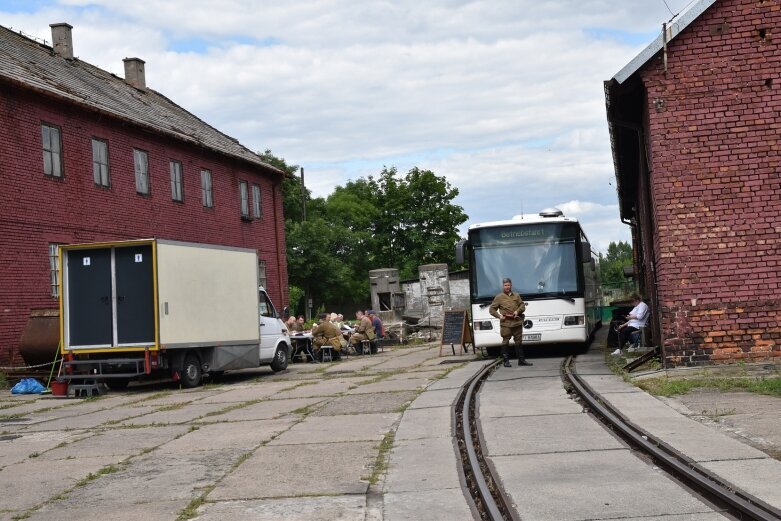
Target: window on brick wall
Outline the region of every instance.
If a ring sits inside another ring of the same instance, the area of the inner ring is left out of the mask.
[[[264,288],[268,287],[267,286],[266,267],[266,262],[263,260],[258,260],[258,284]]]
[[[261,218],[262,214],[261,194],[261,190],[259,186],[252,184],[252,217],[256,219]]]
[[[241,214],[242,218],[249,218],[249,204],[248,183],[245,181],[239,181],[240,200]]]
[[[62,177],[61,139],[61,132],[58,127],[47,124],[41,124],[42,142],[42,147],[44,170],[44,175],[58,178]]]
[[[110,187],[110,177],[108,153],[108,149],[107,142],[105,141],[93,138],[92,141],[93,171],[94,181],[97,186]]]
[[[183,200],[183,183],[182,164],[178,161],[172,160],[170,164],[171,192],[172,200],[182,202]]]
[[[213,207],[214,203],[213,199],[212,176],[212,172],[204,168],[201,172],[202,203],[204,207]]]
[[[59,276],[59,251],[58,253],[59,244],[54,243],[50,243],[49,246],[50,279],[51,292],[51,296],[55,298],[59,298],[60,291]]]
[[[149,195],[150,191],[149,175],[148,158],[148,153],[141,150],[134,149],[133,153],[134,155],[134,163],[135,175],[136,189],[139,194]]]

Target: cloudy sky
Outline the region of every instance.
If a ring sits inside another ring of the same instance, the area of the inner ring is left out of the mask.
[[[80,58],[123,77],[122,57],[138,57],[146,60],[146,84],[255,151],[270,149],[289,163],[305,167],[307,184],[316,196],[327,196],[335,186],[395,166],[402,173],[417,165],[444,177],[461,192],[456,201],[470,217],[469,223],[498,220],[555,206],[582,220],[595,249],[605,252],[610,241],[630,240],[629,230],[619,219],[602,83],[612,77],[660,33],[661,24],[692,3],[688,0],[289,0],[283,2],[262,0],[0,0],[0,24],[51,43],[50,22],[69,22],[73,27],[74,53]]]

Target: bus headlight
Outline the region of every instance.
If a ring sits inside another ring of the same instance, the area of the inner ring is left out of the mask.
[[[566,316],[564,319],[564,326],[585,325],[585,319],[584,315],[575,315],[573,316]]]
[[[475,321],[474,324],[475,330],[492,330],[493,328],[492,321],[488,320],[484,320],[486,321]]]

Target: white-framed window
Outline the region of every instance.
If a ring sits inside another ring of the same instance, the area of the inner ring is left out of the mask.
[[[249,204],[248,183],[245,181],[239,181],[240,200],[241,212],[241,216],[244,218],[249,218]]]
[[[51,177],[62,178],[61,138],[61,132],[59,128],[55,126],[43,123],[41,126],[43,162],[44,166],[44,174]]]
[[[59,251],[58,253],[59,244],[55,243],[50,243],[48,246],[49,252],[50,276],[51,296],[54,298],[59,298],[60,293],[59,274]]]
[[[93,170],[94,181],[97,186],[110,187],[110,177],[108,151],[107,142],[93,137],[92,142]]]
[[[266,262],[263,260],[258,260],[258,284],[264,288],[267,288],[266,265]]]
[[[133,149],[136,187],[137,193],[146,195],[150,193],[149,173],[148,162],[148,152],[141,150]]]
[[[202,202],[204,207],[213,207],[214,203],[213,199],[212,176],[212,171],[205,169],[201,169],[201,176]]]
[[[252,218],[258,219],[262,217],[261,189],[258,185],[252,184]]]
[[[181,162],[171,159],[170,164],[171,192],[172,200],[182,202],[183,200],[183,181],[182,166]]]

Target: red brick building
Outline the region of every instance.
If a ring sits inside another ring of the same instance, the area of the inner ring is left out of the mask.
[[[632,227],[636,269],[642,290],[651,302],[654,335],[667,365],[696,365],[713,362],[781,360],[781,155],[781,0],[699,0],[665,27],[660,37],[605,85],[607,108],[622,220]]]
[[[0,27],[0,366],[9,364],[17,351],[20,336],[32,310],[57,307],[56,245],[62,244],[146,238],[159,238],[257,249],[261,279],[278,309],[287,304],[287,278],[281,184],[285,175],[232,138],[216,130],[145,84],[144,62],[136,58],[126,59],[124,80],[74,57],[70,25],[56,24],[52,26],[53,48]]]

